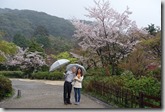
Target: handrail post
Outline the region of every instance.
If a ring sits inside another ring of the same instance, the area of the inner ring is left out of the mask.
[[[143,93],[141,91],[139,94],[139,106],[140,108],[144,108],[144,102],[143,104],[144,100]]]
[[[21,97],[21,90],[19,90],[18,89],[17,98]]]

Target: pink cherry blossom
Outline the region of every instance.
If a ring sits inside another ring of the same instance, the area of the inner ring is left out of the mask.
[[[132,52],[135,48],[136,44],[140,41],[141,36],[145,35],[145,31],[141,29],[138,28],[135,21],[132,21],[129,17],[132,13],[129,9],[129,7],[125,8],[127,9],[121,13],[120,13],[116,11],[112,8],[110,6],[110,2],[102,0],[98,1],[94,1],[96,6],[87,8],[85,9],[88,11],[88,15],[85,15],[93,20],[93,21],[88,23],[76,19],[72,20],[72,24],[74,25],[76,30],[74,34],[75,39],[79,41],[78,45],[82,47],[83,50],[90,50],[91,53],[96,54],[99,56],[102,64],[102,66],[109,64],[113,65],[112,66],[112,74],[115,74],[114,69],[119,61],[124,58],[128,56],[128,54]]]
[[[142,32],[142,30],[137,27],[136,22],[129,19],[129,15],[133,14],[132,13],[129,9],[129,7],[127,7],[125,11],[123,13],[119,13],[112,8],[110,8],[110,2],[108,1],[101,0],[101,1],[95,2],[95,7],[90,7],[85,9],[90,13],[87,15],[86,16],[95,20],[93,22],[88,24],[82,21],[74,19],[72,22],[76,29],[74,36],[78,40],[83,40],[78,44],[85,50],[88,48],[92,48],[96,50],[97,49],[104,46],[108,43],[108,44],[115,43],[123,47],[123,49],[128,48],[130,48],[127,50],[132,50],[135,45],[140,37],[137,32]]]
[[[25,69],[29,67],[35,67],[33,68],[37,69],[42,66],[45,65],[46,65],[45,59],[44,58],[41,54],[41,53],[36,51],[34,52],[30,52],[29,53],[28,48],[24,50],[22,48],[18,47],[18,51],[17,54],[10,59],[9,58],[7,64],[9,65],[16,66],[14,65],[18,65],[23,69]]]

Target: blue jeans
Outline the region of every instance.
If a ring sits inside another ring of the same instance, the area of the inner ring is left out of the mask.
[[[80,92],[81,88],[74,88],[74,90],[75,102],[80,102],[81,94]]]

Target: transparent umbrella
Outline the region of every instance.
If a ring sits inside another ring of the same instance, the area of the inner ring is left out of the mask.
[[[66,59],[62,59],[55,61],[50,67],[49,72],[53,71],[61,67],[62,66],[63,66],[71,61],[68,60]]]
[[[66,71],[72,70],[70,69],[75,66],[77,67],[80,67],[82,70],[84,75],[86,72],[86,70],[82,65],[78,64],[69,64],[68,66],[67,64]]]

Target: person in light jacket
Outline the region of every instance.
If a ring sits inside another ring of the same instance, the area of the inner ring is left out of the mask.
[[[76,105],[80,104],[81,92],[82,85],[83,78],[83,76],[84,78],[83,73],[81,68],[78,68],[77,71],[76,75],[73,80],[74,80],[74,85],[73,83],[74,91],[75,103]]]

